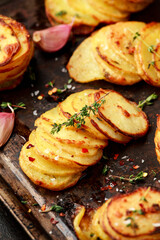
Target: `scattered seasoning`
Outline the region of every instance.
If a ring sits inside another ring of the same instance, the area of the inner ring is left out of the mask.
[[[102,171],[102,173],[104,176],[108,173],[109,169],[109,168],[106,164],[106,167],[105,165]]]
[[[138,165],[133,165],[133,167],[136,171],[140,166]]]
[[[152,45],[148,47],[148,51],[151,53],[154,53],[155,49],[154,51],[154,47],[156,46]]]
[[[44,210],[42,210],[42,209],[41,207],[41,212],[44,213],[51,212],[49,211],[54,211],[58,213],[64,212],[64,208],[58,205],[55,204],[53,205],[48,209],[46,209],[46,205]]]
[[[72,126],[76,126],[74,127],[79,128],[83,125],[81,124],[85,124],[85,118],[89,117],[91,113],[96,114],[97,111],[98,113],[98,110],[105,101],[103,98],[109,94],[111,92],[108,92],[97,101],[96,101],[91,105],[90,106],[86,105],[81,109],[79,113],[76,113],[70,117],[67,121],[60,124],[55,123],[51,126],[53,126],[51,130],[51,134],[53,134],[57,133],[61,130],[62,126],[67,126],[65,127]]]
[[[138,32],[137,31],[133,37],[133,42],[135,40],[140,36],[142,35]]]
[[[64,217],[65,215],[65,214],[61,212],[59,215],[59,216]]]
[[[28,156],[29,160],[29,161],[34,162],[35,160],[35,158],[29,157]]]
[[[31,148],[35,146],[31,144],[30,144],[26,147],[26,149],[30,149]]]
[[[88,149],[84,148],[82,148],[82,153],[88,153]]]
[[[109,160],[108,156],[103,155],[103,159],[108,160]]]
[[[58,12],[54,15],[57,16],[62,16],[67,14],[67,11],[63,10],[62,10]]]
[[[51,218],[50,221],[53,225],[57,224],[59,222],[53,218]]]
[[[56,87],[54,88],[53,89],[48,91],[48,95],[50,95],[50,96],[55,93],[56,93],[58,89]]]
[[[125,163],[124,160],[120,160],[119,164],[121,165],[119,166],[124,166]]]
[[[109,184],[109,186],[101,187],[100,190],[103,191],[112,190],[112,188]]]
[[[118,160],[117,159],[119,155],[120,154],[115,154],[113,158],[114,160]]]
[[[148,202],[146,198],[147,197],[142,196],[140,199],[140,201],[143,201]]]
[[[94,233],[92,233],[91,232],[90,237],[93,237],[94,235]]]
[[[46,209],[46,205],[44,204],[43,206],[42,204],[41,211],[45,211]]]
[[[42,94],[37,97],[38,100],[42,100],[44,98],[44,94]]]
[[[72,81],[74,80],[70,79],[68,80],[68,84],[72,83]]]
[[[148,65],[148,70],[152,65],[154,68],[155,64],[155,61],[151,61]]]
[[[34,116],[37,116],[38,115],[37,110],[34,110],[33,113]]]
[[[46,88],[50,87],[54,88],[53,87],[55,83],[55,81],[53,80],[51,81],[46,84],[45,85]]]
[[[128,217],[124,220],[127,222],[126,227],[130,227],[134,229],[137,229],[138,227],[137,223],[135,223],[135,219],[132,217]],[[129,224],[128,221],[128,220],[130,220]]]
[[[121,176],[114,176],[116,175],[112,176],[112,175],[109,177],[111,180],[118,179],[122,181],[122,180],[125,181],[126,181],[133,184],[139,181],[145,180],[143,179],[148,176],[148,173],[142,171],[140,172],[135,176],[133,174],[128,177],[130,178],[126,178]]]
[[[152,172],[155,178],[156,174],[157,175],[155,171],[153,169]]]
[[[21,203],[25,205],[26,203],[27,205],[27,201],[22,200]]]
[[[145,105],[149,105],[148,106],[153,104],[154,103],[152,102],[158,98],[158,95],[154,93],[152,94],[144,100],[140,101],[139,100],[138,107],[142,109],[143,109]]]
[[[28,209],[28,213],[31,213],[33,211],[30,209]]]
[[[33,206],[38,206],[39,204],[38,203],[34,203],[34,204],[31,205]]]

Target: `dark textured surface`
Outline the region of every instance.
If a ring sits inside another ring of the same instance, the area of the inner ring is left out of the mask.
[[[84,205],[90,207],[96,207],[103,203],[105,199],[110,197],[121,191],[123,186],[119,181],[111,191],[101,191],[101,187],[107,186],[107,180],[102,174],[102,170],[105,164],[109,165],[111,170],[109,174],[121,176],[128,176],[132,174],[136,175],[141,170],[148,172],[149,175],[144,182],[134,185],[126,184],[125,191],[131,190],[139,186],[146,185],[150,185],[160,187],[159,165],[156,159],[153,140],[156,127],[156,114],[159,113],[159,102],[160,98],[151,106],[144,109],[149,118],[150,124],[150,129],[147,135],[143,138],[136,141],[133,141],[125,146],[118,144],[112,143],[105,149],[105,153],[110,160],[102,160],[99,164],[88,169],[85,176],[78,182],[76,186],[61,192],[52,192],[36,186],[29,181],[22,172],[19,166],[18,161],[19,152],[29,133],[29,129],[33,129],[33,125],[36,118],[45,111],[57,105],[47,94],[48,90],[44,85],[51,80],[55,80],[55,87],[62,88],[69,78],[68,74],[64,70],[69,58],[76,47],[83,38],[79,37],[72,37],[65,47],[59,52],[52,54],[47,54],[42,52],[38,49],[35,50],[35,54],[31,63],[31,66],[36,75],[36,80],[31,79],[28,73],[26,73],[23,81],[15,90],[0,92],[0,102],[7,101],[17,103],[23,101],[27,106],[27,110],[18,111],[16,116],[17,118],[14,131],[10,140],[0,151],[0,175],[8,185],[4,187],[4,183],[0,184],[0,192],[3,199],[26,230],[30,232],[32,238],[40,239],[65,239],[65,237],[69,239],[76,239],[72,227],[72,221],[73,207],[75,203]],[[31,34],[34,30],[47,27],[49,25],[44,12],[43,0],[15,0],[13,1],[7,1],[6,5],[0,5],[0,13],[12,17],[25,24]],[[128,98],[137,102],[145,98],[153,92],[160,94],[160,89],[152,87],[143,82],[130,87],[122,87],[110,84],[103,81],[98,81],[83,85],[73,82],[72,86],[76,86],[75,90],[69,90],[66,94],[62,95],[62,99],[71,93],[89,88],[106,88],[113,89],[118,91]],[[132,20],[153,21],[160,21],[160,1],[156,0],[154,3],[142,12],[132,15]],[[55,202],[67,209],[65,217],[61,217],[57,214],[51,213],[45,215],[38,212],[39,208],[31,205],[37,201],[41,207],[44,203],[49,205]],[[38,89],[39,94],[44,94],[45,98],[40,102],[35,94]],[[51,223],[52,218],[56,218],[59,222],[56,226]],[[27,204],[21,207],[21,200],[27,200]],[[137,170],[133,170],[133,165],[138,165],[141,167]],[[124,166],[121,161],[124,156],[129,156],[124,160]],[[114,154],[119,154],[117,160],[114,160]],[[156,180],[152,170],[157,173]],[[28,212],[29,208],[33,211],[29,214]],[[36,110],[37,116],[32,113]],[[10,226],[7,231],[11,231]]]

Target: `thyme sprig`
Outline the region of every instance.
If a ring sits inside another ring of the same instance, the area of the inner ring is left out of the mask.
[[[26,109],[26,105],[22,102],[20,102],[15,105],[9,102],[2,102],[0,105],[3,109],[7,108],[9,106],[13,107],[14,111],[15,110],[19,109],[17,108]]]
[[[53,205],[48,209],[42,211],[41,209],[40,212],[42,213],[47,213],[51,211],[54,211],[58,213],[64,212],[64,208],[58,205],[55,204]]]
[[[154,93],[149,96],[144,100],[139,101],[138,106],[139,108],[143,109],[145,105],[149,106],[153,104],[153,101],[157,99],[158,97],[158,95]]]
[[[136,182],[144,180],[145,177],[147,177],[148,173],[142,171],[140,172],[135,176],[133,174],[129,176],[129,178],[124,177],[120,176],[118,176],[114,175],[114,177],[112,174],[111,178],[115,180],[115,179],[119,179],[120,181],[124,181],[128,182],[132,184],[136,183]]]
[[[51,130],[51,134],[54,134],[59,132],[63,126],[67,127],[69,126],[73,126],[77,128],[81,128],[82,125],[85,125],[85,120],[88,116],[89,118],[92,112],[95,115],[98,111],[98,110],[105,101],[103,98],[107,96],[111,91],[104,95],[98,100],[96,101],[92,104],[90,106],[86,105],[81,109],[79,113],[76,113],[71,116],[70,117],[67,121],[64,122],[59,124],[55,123],[54,123],[52,128]]]

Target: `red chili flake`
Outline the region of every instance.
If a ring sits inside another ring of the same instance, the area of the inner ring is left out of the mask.
[[[130,171],[133,171],[133,168],[130,168]]]
[[[53,218],[52,219],[51,217],[50,222],[55,225],[56,224],[59,222]]]
[[[120,154],[115,154],[113,158],[114,160],[118,160],[117,159],[119,155]]]
[[[119,161],[120,166],[123,166],[125,164],[124,160],[120,160],[120,163]]]
[[[52,97],[53,100],[56,101],[58,100],[59,96],[58,96],[53,95],[49,97]]]
[[[35,146],[31,144],[30,144],[26,147],[26,149],[30,149],[31,148]]]
[[[111,190],[113,188],[110,186],[107,186],[99,188],[102,190],[100,191],[107,191],[108,189]]]
[[[29,161],[34,162],[35,160],[35,158],[29,157]]]
[[[133,54],[135,51],[135,47],[129,47],[128,52],[129,54]]]
[[[58,214],[62,217],[64,217],[66,215],[63,213]]]
[[[137,165],[133,165],[133,167],[135,170],[139,168],[141,166]]]
[[[42,204],[41,211],[45,211],[46,209],[46,205],[44,204],[43,206]]]
[[[134,162],[134,159],[129,158],[129,162]]]
[[[82,148],[82,153],[88,153],[88,149],[84,148]]]

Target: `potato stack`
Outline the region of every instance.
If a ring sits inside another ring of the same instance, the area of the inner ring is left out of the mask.
[[[114,84],[125,85],[132,85],[144,79],[148,83],[154,86],[160,87],[160,23],[154,23],[146,24],[142,22],[122,22],[101,28],[100,30],[96,32],[90,37],[84,40],[75,51],[69,61],[67,66],[70,76],[78,82],[85,83],[90,81],[103,79]]]
[[[155,134],[154,143],[155,141],[155,149],[157,157],[158,162],[160,163],[160,115],[158,115],[157,120],[157,128]]]
[[[54,25],[55,21],[59,23],[71,23],[74,18],[73,28],[74,32],[78,34],[86,34],[92,31],[98,24],[102,23],[106,23],[108,24],[122,21],[126,21],[129,17],[131,12],[135,12],[139,11],[143,9],[150,4],[154,0],[136,0],[132,1],[128,0],[60,0],[62,1],[56,0],[45,0],[46,13],[51,24]]]
[[[29,34],[25,27],[21,24],[12,19],[5,16],[0,15],[0,48],[1,52],[0,57],[0,90],[9,89],[16,87],[20,82],[24,73],[25,72],[30,61],[33,55],[34,48],[33,43]]]
[[[96,210],[87,212],[83,206],[78,209],[78,213],[74,220],[74,225],[75,231],[77,235],[80,240],[95,240],[99,239],[104,240],[131,240],[160,240],[159,226],[160,228],[160,191],[149,187],[150,188],[140,188],[131,193],[123,195],[116,196],[112,198],[107,201],[100,207]]]
[[[124,144],[128,142],[133,138],[136,138],[144,136],[148,130],[148,121],[144,112],[134,103],[129,101],[117,92],[102,89],[98,90],[89,89],[71,95],[56,107],[44,113],[36,120],[35,125],[38,127],[30,133],[29,141],[24,145],[20,154],[20,165],[22,169],[31,180],[36,184],[49,189],[57,191],[67,188],[74,185],[82,175],[82,172],[88,167],[97,163],[102,158],[103,150],[107,145],[109,140]],[[85,119],[85,124],[82,124],[81,128],[77,128],[76,126],[61,126],[60,131],[53,134],[52,129],[54,124],[61,124],[65,122],[69,119],[76,113],[79,113],[84,106],[92,106],[93,103],[100,102],[102,98],[104,101],[94,114],[92,113],[87,117]]]

